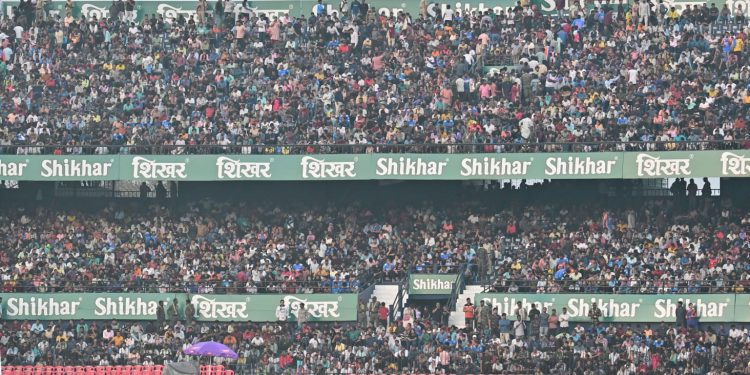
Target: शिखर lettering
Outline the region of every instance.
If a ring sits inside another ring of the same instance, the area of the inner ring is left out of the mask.
[[[723,152],[721,156],[721,165],[722,175],[727,176],[745,176],[750,175],[750,158],[745,157],[731,152]]]
[[[691,159],[670,159],[658,157],[653,157],[647,154],[637,154],[636,160],[637,168],[637,175],[640,177],[669,177],[690,176],[691,172],[690,173]]]
[[[323,159],[318,159],[306,156],[301,159],[300,163],[302,167],[302,179],[308,179],[345,178],[347,177],[352,178],[356,177],[357,173],[355,169],[356,165],[355,161],[339,162],[328,162]]]
[[[317,319],[330,317],[337,318],[340,316],[339,309],[339,301],[309,301],[306,299],[301,299],[294,296],[287,296],[282,299],[290,307],[292,315],[296,316],[300,308],[300,303],[304,303],[306,308],[312,317],[319,318]]]
[[[200,295],[194,295],[191,300],[192,304],[195,305],[199,316],[203,319],[210,320],[214,320],[218,318],[227,319],[238,319],[236,318],[248,319],[247,306],[247,302],[220,302],[215,299],[211,299]]]
[[[271,172],[271,162],[243,162],[226,157],[219,157],[216,162],[217,168],[217,175],[218,179],[269,179],[272,177]]]
[[[133,179],[186,179],[186,162],[158,162],[141,157],[135,157],[132,159],[133,175]]]

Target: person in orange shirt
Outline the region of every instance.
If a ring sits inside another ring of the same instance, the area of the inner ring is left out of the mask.
[[[474,306],[471,302],[471,298],[467,298],[466,303],[463,309],[465,320],[465,324],[466,328],[470,328],[473,329],[474,313]]]
[[[235,336],[230,334],[224,337],[223,344],[233,349],[235,349],[237,344],[237,340]]]

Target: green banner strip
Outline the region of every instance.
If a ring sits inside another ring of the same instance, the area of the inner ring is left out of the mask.
[[[479,13],[490,11],[496,14],[501,11],[510,12],[517,3],[513,0],[498,0],[488,1],[467,0],[463,1],[428,1],[426,11],[429,16],[435,17],[449,5],[456,11],[462,14],[474,12]],[[135,15],[139,21],[145,14],[159,14],[169,19],[181,15],[187,18],[196,14],[196,1],[137,0],[136,4]],[[264,13],[270,16],[286,14],[293,16],[308,15],[313,12],[317,2],[316,0],[250,0],[247,5],[257,13]],[[396,15],[400,12],[408,12],[416,19],[420,14],[419,1],[411,0],[370,0],[366,2],[379,14],[389,16]],[[72,14],[75,18],[81,16],[102,18],[111,16],[111,1],[80,1],[74,0]],[[47,10],[52,15],[65,15],[65,0],[53,0],[47,2]],[[556,13],[554,0],[531,0],[544,13]],[[735,15],[739,9],[739,5],[746,5],[744,1],[733,0],[721,1],[716,2],[720,10],[725,2]],[[678,0],[669,3],[681,11],[686,5],[701,4],[705,2]],[[339,11],[337,1],[324,1],[326,12],[331,14]],[[570,9],[575,4],[578,8],[582,2],[586,8],[591,8],[594,3],[568,0],[565,8]],[[13,6],[18,6],[18,1],[5,1],[5,12],[9,15]],[[207,14],[213,14],[215,1],[210,0]],[[750,16],[750,7],[744,6],[742,9],[746,16]],[[620,2],[615,0],[609,3],[615,9]],[[239,12],[241,2],[237,2],[234,11]],[[630,3],[623,1],[626,8]]]
[[[301,155],[236,155],[142,156],[124,155],[92,156],[0,155],[0,179],[41,181],[76,180],[163,180],[186,181],[241,181],[368,180],[474,180],[497,179],[632,179],[686,177],[750,177],[750,151],[732,151],[658,152],[648,153],[624,152],[499,154],[377,154]]]
[[[566,307],[572,322],[589,322],[588,313],[593,303],[597,303],[603,314],[602,322],[616,322],[620,323],[641,322],[675,322],[675,311],[678,301],[683,301],[686,307],[690,302],[697,306],[701,322],[750,322],[750,296],[743,294],[691,294],[669,295],[615,294],[516,294],[489,293],[476,295],[476,300],[483,300],[497,308],[499,314],[504,313],[514,317],[517,302],[521,302],[528,312],[533,302],[541,311],[541,307],[547,307],[549,313],[554,308],[559,316],[562,312],[562,308]]]
[[[12,320],[50,320],[85,319],[156,320],[156,313],[159,301],[163,301],[165,308],[176,298],[178,302],[179,319],[184,319],[185,305],[189,297],[196,311],[196,321],[247,321],[258,322],[277,321],[276,308],[282,299],[291,310],[290,320],[294,320],[300,304],[304,303],[309,314],[309,321],[329,322],[334,321],[355,321],[357,317],[357,294],[301,294],[211,295],[189,295],[182,293],[56,293],[52,294],[16,293],[0,294],[3,300],[2,318]]]
[[[453,289],[458,279],[458,274],[411,274],[409,277],[409,286],[408,293],[411,295],[448,295],[452,294]]]

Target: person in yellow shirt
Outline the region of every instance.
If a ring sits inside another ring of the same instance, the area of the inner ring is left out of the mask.
[[[666,14],[666,18],[668,19],[670,24],[674,24],[680,16],[675,7],[673,5]]]
[[[112,338],[112,342],[115,346],[119,348],[122,344],[124,340],[123,336],[119,333],[121,332],[117,332],[115,336]]]
[[[739,38],[738,37],[735,41],[735,45],[733,49],[733,52],[737,54],[741,53],[742,52],[744,47],[744,43],[743,39]]]

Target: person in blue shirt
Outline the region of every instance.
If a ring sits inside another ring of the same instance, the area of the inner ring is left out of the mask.
[[[501,342],[506,343],[510,343],[510,335],[512,326],[512,322],[507,318],[507,314],[503,313],[500,318],[498,325],[499,325],[500,338]]]

